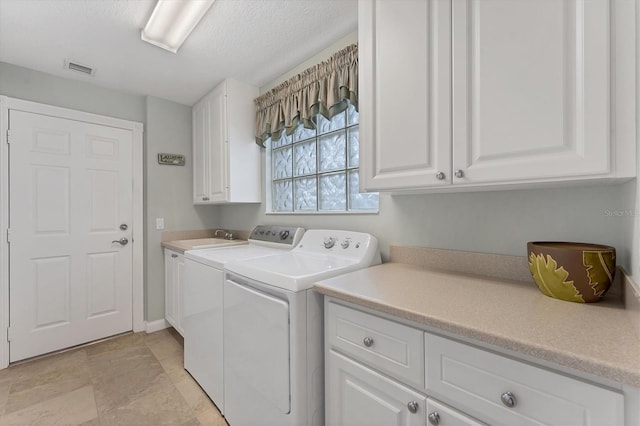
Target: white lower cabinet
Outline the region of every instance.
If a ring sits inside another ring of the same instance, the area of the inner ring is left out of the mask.
[[[353,360],[330,349],[326,362],[327,366],[326,403],[326,425],[331,426],[362,426],[367,425],[394,426],[425,425],[426,413],[426,397],[404,385],[381,374]]]
[[[536,424],[561,425],[624,425],[624,396],[622,392],[607,388],[451,339],[443,337],[326,299],[325,304],[325,374],[326,417],[328,426],[367,425],[480,425],[485,423],[495,425]],[[421,340],[416,334],[423,338],[424,351],[416,350],[415,346]],[[422,364],[425,369],[417,368],[415,364]],[[411,375],[424,372],[424,376]]]
[[[448,401],[453,401],[468,412],[476,414],[492,424],[500,425],[530,424],[583,425],[618,425],[624,423],[623,402],[625,397],[620,393],[521,362],[462,343],[428,333],[425,335],[426,359],[426,387],[430,393]]]
[[[165,320],[170,324],[183,336],[183,316],[182,307],[183,291],[184,269],[184,255],[168,249],[164,249],[165,275]]]

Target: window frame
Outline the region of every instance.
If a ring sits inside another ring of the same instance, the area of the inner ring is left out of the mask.
[[[363,215],[379,214],[380,208],[379,196],[376,210],[350,210],[350,191],[349,174],[356,171],[360,179],[360,161],[357,166],[349,165],[349,135],[352,129],[359,129],[359,120],[353,124],[348,121],[348,111],[346,110],[339,114],[345,114],[345,126],[319,134],[317,127],[313,129],[314,135],[310,137],[297,140],[292,137],[291,142],[274,148],[270,137],[265,142],[266,147],[265,152],[265,214],[272,215]],[[340,173],[344,174],[345,184],[345,210],[320,210],[320,200],[321,176],[325,176]],[[338,134],[345,134],[344,155],[344,167],[325,171],[320,171],[320,164],[321,138]],[[316,210],[295,210],[295,181],[301,178],[315,178],[316,192]],[[311,142],[315,144],[316,165],[313,173],[295,175],[295,146]],[[274,185],[276,181],[291,182],[292,200],[292,211],[276,211],[273,207],[273,197]],[[285,147],[291,147],[291,173],[288,177],[273,179],[273,151]],[[320,121],[319,113],[314,120],[315,125]]]

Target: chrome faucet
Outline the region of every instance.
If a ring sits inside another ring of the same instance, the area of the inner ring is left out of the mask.
[[[222,238],[229,240],[233,240],[234,238],[233,234],[225,230],[221,229],[217,229],[214,233],[214,237],[217,238],[218,236],[218,232],[220,232],[224,233],[224,237]]]

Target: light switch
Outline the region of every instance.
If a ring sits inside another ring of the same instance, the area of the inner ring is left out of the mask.
[[[157,230],[161,230],[165,228],[164,218],[156,218],[156,228]]]

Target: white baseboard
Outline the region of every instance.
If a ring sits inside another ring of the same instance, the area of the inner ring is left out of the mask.
[[[145,322],[145,330],[147,334],[162,330],[167,328],[171,325],[164,319],[149,322]]]

